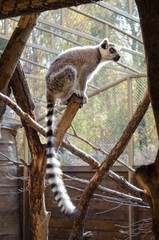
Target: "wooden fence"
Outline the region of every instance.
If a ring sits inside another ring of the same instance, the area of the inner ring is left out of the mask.
[[[18,167],[11,161],[18,161],[17,151],[16,146],[16,131],[13,129],[7,128],[0,129],[1,134],[0,139],[0,240],[20,240],[21,236],[20,225],[20,209],[18,189],[18,184],[19,186],[17,179],[14,179],[14,176],[17,176]]]
[[[127,231],[129,230],[129,214],[130,210],[128,206],[121,205],[117,203],[113,203],[111,199],[107,201],[95,195],[90,204],[85,229],[85,231],[92,231],[94,236],[91,240],[100,240],[127,239],[140,240],[138,239],[150,240],[152,236],[148,231],[151,231],[151,221],[149,224],[149,221],[143,225],[141,219],[147,219],[151,217],[150,211],[143,208],[132,207],[131,211],[132,213],[131,221],[134,223],[139,222],[134,227],[132,226],[133,235],[137,235],[129,239]],[[49,233],[49,240],[57,240],[59,239],[64,240],[68,239],[70,234],[73,222],[73,218],[62,215],[57,207],[57,205],[54,201],[53,195],[49,187],[46,190],[46,202],[47,210],[51,212],[50,226]],[[88,167],[63,167],[64,174],[68,174],[71,176],[76,176],[76,177],[89,180],[93,175],[95,171],[94,171]],[[73,188],[69,188],[68,191],[73,200],[75,204],[78,204],[78,200],[81,196],[81,192],[76,189],[84,189],[87,184],[80,183],[70,180],[65,182],[66,184],[72,186]],[[121,191],[118,185],[107,177],[106,176],[102,183],[103,186],[119,191]],[[122,167],[113,167],[113,170],[118,174],[127,178],[129,173]],[[105,194],[100,191],[95,192],[100,195]],[[141,229],[139,231],[139,225]],[[142,227],[140,226],[142,223]]]

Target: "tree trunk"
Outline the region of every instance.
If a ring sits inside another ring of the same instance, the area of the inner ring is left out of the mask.
[[[45,172],[45,166],[46,162],[45,153],[45,147],[41,143],[37,131],[30,127],[23,120],[22,122],[25,129],[32,158],[32,161],[29,167],[29,182],[28,186],[29,192],[30,214],[31,220],[31,230],[32,240],[48,240],[48,226],[50,214],[46,211],[45,206],[44,190]],[[11,86],[13,90],[14,95],[18,105],[22,108],[23,111],[28,113],[34,120],[35,118],[33,111],[34,105],[32,101],[29,89],[23,72],[22,68],[19,63],[11,80]]]
[[[155,118],[158,135],[159,137],[159,76],[158,72],[159,66],[159,11],[159,4],[158,0],[136,0],[137,5],[139,13],[142,32],[145,50],[147,66],[148,84],[149,94]],[[136,176],[139,181],[142,185],[148,192],[151,198],[152,206],[152,211],[153,227],[152,227],[155,237],[155,239],[159,239],[159,180],[159,151],[156,158],[154,163],[147,166],[141,166],[136,172]]]

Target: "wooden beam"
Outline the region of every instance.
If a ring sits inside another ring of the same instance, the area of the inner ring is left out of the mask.
[[[95,1],[89,0],[75,0],[77,1],[71,0],[27,0],[18,0],[20,1],[14,0],[5,0],[7,1],[0,0],[1,11],[0,18],[1,19],[3,19],[18,16],[35,13],[39,13],[48,10],[58,9],[61,8],[75,6],[82,4],[85,4],[100,1],[98,0],[93,0]]]

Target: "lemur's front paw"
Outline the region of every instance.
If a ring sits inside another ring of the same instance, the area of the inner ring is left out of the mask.
[[[77,90],[74,92],[77,96],[82,98],[82,105],[87,103],[88,102],[88,98],[86,94],[84,93],[86,92],[81,92]]]

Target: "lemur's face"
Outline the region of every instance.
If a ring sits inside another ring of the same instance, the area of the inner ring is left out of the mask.
[[[109,54],[112,60],[113,59],[116,63],[120,58],[120,56],[117,50],[114,45],[110,45],[108,48],[109,52]]]
[[[103,60],[114,60],[116,63],[120,58],[120,56],[118,51],[115,45],[111,43],[109,43],[107,39],[104,39],[102,43],[101,44],[99,49],[100,49],[101,56]]]

